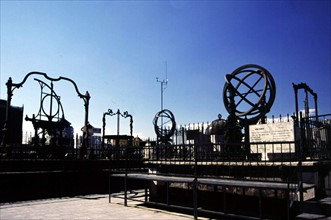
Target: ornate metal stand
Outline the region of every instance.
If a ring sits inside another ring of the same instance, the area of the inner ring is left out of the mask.
[[[295,107],[296,105],[295,122],[296,126],[299,126],[299,122],[302,125],[299,127],[305,127],[306,131],[306,135],[304,134],[301,135],[303,143],[303,149],[299,149],[297,150],[301,150],[302,156],[305,157],[309,154],[312,155],[312,152],[308,152],[313,149],[309,149],[311,145],[312,147],[313,137],[312,126],[309,122],[309,101],[308,92],[314,97],[315,111],[315,126],[318,127],[320,126],[318,118],[318,110],[317,101],[318,97],[316,93],[305,83],[296,84],[292,83],[295,94]],[[303,118],[301,111],[299,115],[298,98],[298,91],[299,89],[303,89],[305,93],[305,98],[304,102],[305,104],[304,108],[305,110],[304,116]],[[299,121],[300,118],[300,122]]]
[[[103,123],[103,131],[102,144],[102,148],[105,150],[104,142],[106,137],[105,133],[106,119],[105,120],[106,115],[112,116],[117,115],[117,135],[111,135],[107,137],[115,138],[116,141],[115,146],[117,149],[119,146],[119,140],[124,137],[123,136],[124,135],[120,135],[120,116],[125,118],[129,117],[130,119],[130,131],[129,142],[125,148],[124,155],[125,153],[125,177],[127,177],[128,169],[128,163],[127,165],[128,157],[128,147],[132,147],[133,143],[133,117],[126,111],[122,114],[119,109],[115,113],[110,109],[108,109],[108,112],[105,112],[102,119]],[[124,195],[125,201],[124,203],[126,207],[127,205],[127,178],[124,178]],[[116,154],[121,153],[121,150],[118,149],[114,151]],[[110,157],[112,153],[109,153],[109,149],[107,149],[109,154],[106,154]],[[116,159],[120,155],[115,155]],[[127,135],[125,135],[127,139]],[[110,202],[110,198],[109,196],[109,200]],[[110,173],[110,168],[109,171]]]
[[[112,116],[117,115],[117,135],[119,138],[120,134],[120,116],[124,118],[130,118],[130,141],[129,145],[131,146],[132,145],[133,125],[133,119],[132,115],[131,115],[126,111],[122,114],[118,108],[117,112],[113,112],[112,109],[108,109],[108,112],[106,112],[103,114],[102,123],[103,121],[102,133],[103,131],[102,144],[102,148],[105,149],[104,144],[105,136],[106,116],[107,115]],[[119,141],[117,137],[116,140],[116,146],[120,145],[119,144],[118,141]]]
[[[38,157],[59,158],[63,157],[65,149],[64,142],[63,133],[64,129],[70,126],[70,123],[65,119],[64,114],[63,108],[59,96],[55,93],[52,81],[50,86],[44,82],[38,79],[34,79],[39,83],[41,90],[41,94],[40,107],[36,116],[34,113],[31,119],[27,115],[25,119],[27,121],[31,121],[35,130],[35,134],[34,136],[32,145],[33,145]],[[46,134],[48,134],[50,138],[50,143],[46,146]],[[40,141],[38,131],[41,129],[42,137]],[[49,92],[44,92],[45,88],[49,90]]]
[[[8,137],[11,132],[7,129],[9,128],[8,124],[10,124],[9,117],[10,119],[9,115],[11,114],[10,110],[11,100],[13,95],[13,91],[23,86],[23,85],[26,81],[31,75],[39,75],[44,77],[52,82],[63,80],[70,82],[74,87],[76,92],[81,99],[83,99],[85,108],[85,120],[84,125],[83,134],[83,142],[81,148],[81,152],[83,152],[83,156],[84,158],[84,152],[86,152],[88,147],[88,141],[89,135],[87,130],[88,126],[88,113],[90,96],[88,92],[84,95],[80,93],[76,84],[73,80],[70,79],[65,77],[53,78],[49,77],[46,73],[38,72],[29,72],[25,77],[22,82],[18,83],[13,83],[11,78],[10,77],[6,84],[7,86],[7,100],[6,113],[5,122],[3,130],[3,137],[1,145],[1,153],[3,157],[10,157],[11,151],[11,143],[8,143]]]
[[[242,134],[240,125],[236,116],[235,95],[236,90],[235,89],[231,83],[230,84],[231,77],[230,75],[226,75],[226,79],[228,86],[229,100],[228,107],[229,111],[229,115],[226,122],[224,137],[224,141],[225,145],[224,154],[227,156],[233,156],[231,157],[237,156],[237,155],[240,151],[241,146]]]
[[[245,65],[238,68],[231,74],[226,75],[226,82],[223,91],[223,99],[224,105],[229,114],[226,124],[225,137],[225,151],[228,156],[238,156],[241,149],[240,145],[242,138],[241,128],[245,127],[245,141],[248,142],[249,126],[251,124],[256,124],[260,119],[263,124],[264,122],[266,113],[268,113],[275,99],[276,89],[275,83],[273,78],[269,71],[262,67],[254,64],[248,64],[250,65]],[[246,143],[243,156],[249,152],[249,147]]]

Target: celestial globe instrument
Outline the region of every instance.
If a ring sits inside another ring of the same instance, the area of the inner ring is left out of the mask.
[[[265,116],[265,114],[269,112],[272,105],[275,99],[276,92],[276,88],[274,80],[272,76],[269,71],[262,67],[258,65],[254,64],[249,64],[240,67],[235,70],[230,74],[226,75],[226,82],[224,86],[223,93],[223,99],[224,105],[226,109],[230,114],[234,114],[240,120],[245,120],[248,124],[252,124],[257,123],[257,121]]]
[[[175,118],[173,114],[170,110],[165,109],[163,110],[162,110],[156,114],[153,121],[154,127],[154,129],[159,141],[165,144],[169,143],[171,141],[171,137],[172,137],[176,129],[176,123]]]

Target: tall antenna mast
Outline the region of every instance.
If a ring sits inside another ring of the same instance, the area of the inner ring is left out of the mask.
[[[167,87],[168,80],[167,75],[167,62],[166,60],[165,65],[166,79],[161,80],[160,81],[158,77],[156,78],[157,82],[159,82],[161,85],[161,111],[163,111],[163,93],[164,91]],[[163,133],[163,117],[161,117],[161,136]]]
[[[168,80],[167,75],[167,62],[166,60],[165,65],[166,79],[160,80],[158,79],[160,78],[156,77],[157,83],[158,81],[161,85],[161,112],[163,109],[163,93],[167,87]]]
[[[168,82],[167,71],[167,60],[165,63],[165,68],[166,78],[166,82]]]

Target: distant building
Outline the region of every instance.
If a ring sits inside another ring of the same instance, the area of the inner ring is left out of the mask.
[[[22,144],[22,135],[23,115],[23,107],[20,107],[10,106],[10,118],[9,116],[10,123],[8,123],[8,137],[7,142],[11,144],[18,145]],[[5,100],[0,100],[0,143],[2,143],[3,135],[3,130],[5,121],[6,113],[6,109],[7,101]]]

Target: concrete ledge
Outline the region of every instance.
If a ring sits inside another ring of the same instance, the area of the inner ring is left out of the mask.
[[[311,219],[323,219],[327,216],[323,215],[315,214],[307,213],[303,213],[299,215],[296,217],[296,220],[300,220]]]

